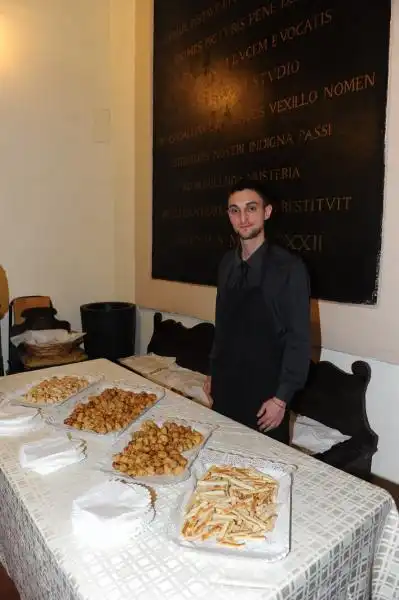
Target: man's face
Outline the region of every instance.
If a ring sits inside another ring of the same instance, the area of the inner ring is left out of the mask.
[[[246,189],[234,193],[229,197],[228,206],[228,213],[231,224],[234,230],[239,236],[241,240],[248,240],[256,238],[264,233],[264,221],[270,218],[273,207],[269,204],[265,205],[262,199],[255,191]]]

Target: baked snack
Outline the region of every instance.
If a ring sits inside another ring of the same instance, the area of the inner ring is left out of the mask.
[[[83,377],[69,376],[54,376],[44,380],[30,388],[23,396],[26,402],[34,404],[57,404],[78,393],[88,386],[89,384],[88,380]]]
[[[113,468],[125,474],[132,476],[178,475],[185,471],[188,460],[182,453],[200,445],[204,439],[202,434],[188,426],[169,421],[164,422],[160,427],[152,421],[145,421],[139,430],[132,435],[132,439],[122,452],[114,456]]]
[[[81,403],[77,404],[71,414],[64,420],[64,424],[78,429],[92,431],[101,434],[105,434],[123,429],[140,416],[143,412],[154,404],[157,400],[156,394],[150,393],[144,391],[138,393],[116,387],[106,389],[99,394],[90,397],[88,403]]]

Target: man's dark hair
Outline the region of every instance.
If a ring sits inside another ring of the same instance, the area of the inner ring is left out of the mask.
[[[232,187],[229,192],[229,196],[239,191],[248,190],[256,192],[262,200],[265,206],[274,204],[274,196],[273,192],[269,187],[262,184],[257,180],[252,179],[248,178],[240,178]]]

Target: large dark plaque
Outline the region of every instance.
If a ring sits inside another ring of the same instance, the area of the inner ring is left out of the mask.
[[[217,267],[223,253],[235,243],[226,214],[228,190],[236,180],[245,175],[267,183],[275,198],[275,211],[267,232],[271,238],[303,256],[311,272],[312,297],[342,302],[376,303],[383,203],[385,123],[390,19],[390,3],[386,0],[218,0],[155,0],[154,59],[153,234],[152,278],[208,285],[216,284]]]

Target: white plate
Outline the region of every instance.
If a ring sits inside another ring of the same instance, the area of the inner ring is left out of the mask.
[[[207,442],[217,426],[212,424],[184,419],[178,419],[171,417],[159,419],[153,418],[152,420],[160,427],[167,421],[190,427],[201,433],[204,437],[202,444],[182,454],[188,461],[184,472],[178,475],[140,476],[136,477],[127,475],[113,468],[112,464],[114,455],[120,453],[131,440],[132,434],[140,429],[142,423],[138,423],[128,429],[113,447],[103,460],[97,465],[99,469],[107,473],[111,473],[119,478],[129,481],[139,482],[149,486],[160,485],[173,485],[187,480],[191,475],[191,468],[199,453]]]
[[[265,561],[272,562],[282,559],[287,556],[290,550],[291,506],[292,477],[296,467],[268,460],[261,457],[250,456],[208,449],[204,449],[195,465],[193,472],[193,480],[178,501],[177,506],[171,514],[171,521],[168,526],[168,537],[178,545],[194,550],[238,557],[255,558],[260,558]],[[197,482],[207,471],[212,465],[229,465],[235,467],[252,467],[276,479],[279,484],[277,502],[278,516],[273,531],[266,535],[264,541],[249,541],[240,548],[232,548],[219,545],[214,540],[198,541],[188,541],[180,534],[185,518],[185,509],[192,495],[196,488]]]
[[[141,386],[130,385],[120,382],[111,382],[103,381],[94,389],[75,400],[64,404],[62,407],[58,407],[55,411],[49,411],[44,416],[45,422],[56,428],[76,433],[83,437],[87,436],[114,441],[120,437],[133,423],[139,419],[157,404],[165,396],[165,390],[158,386],[145,385]],[[69,417],[78,402],[85,404],[89,402],[92,396],[98,395],[105,390],[111,388],[115,388],[136,393],[141,393],[146,392],[149,394],[155,394],[157,398],[156,402],[143,411],[140,415],[131,421],[127,426],[120,430],[109,432],[104,434],[95,432],[90,430],[80,429],[70,426],[64,424],[64,420]]]
[[[44,376],[25,386],[15,391],[5,395],[5,398],[13,404],[31,408],[52,408],[60,406],[71,399],[79,396],[93,386],[99,383],[103,379],[103,375],[90,376],[92,375],[78,375],[71,373],[61,373],[51,376]],[[32,388],[44,381],[52,379],[54,377],[60,378],[67,377],[75,377],[78,379],[85,379],[88,381],[88,385],[78,392],[70,395],[61,401],[54,403],[31,403],[24,399],[24,395],[28,393]]]

